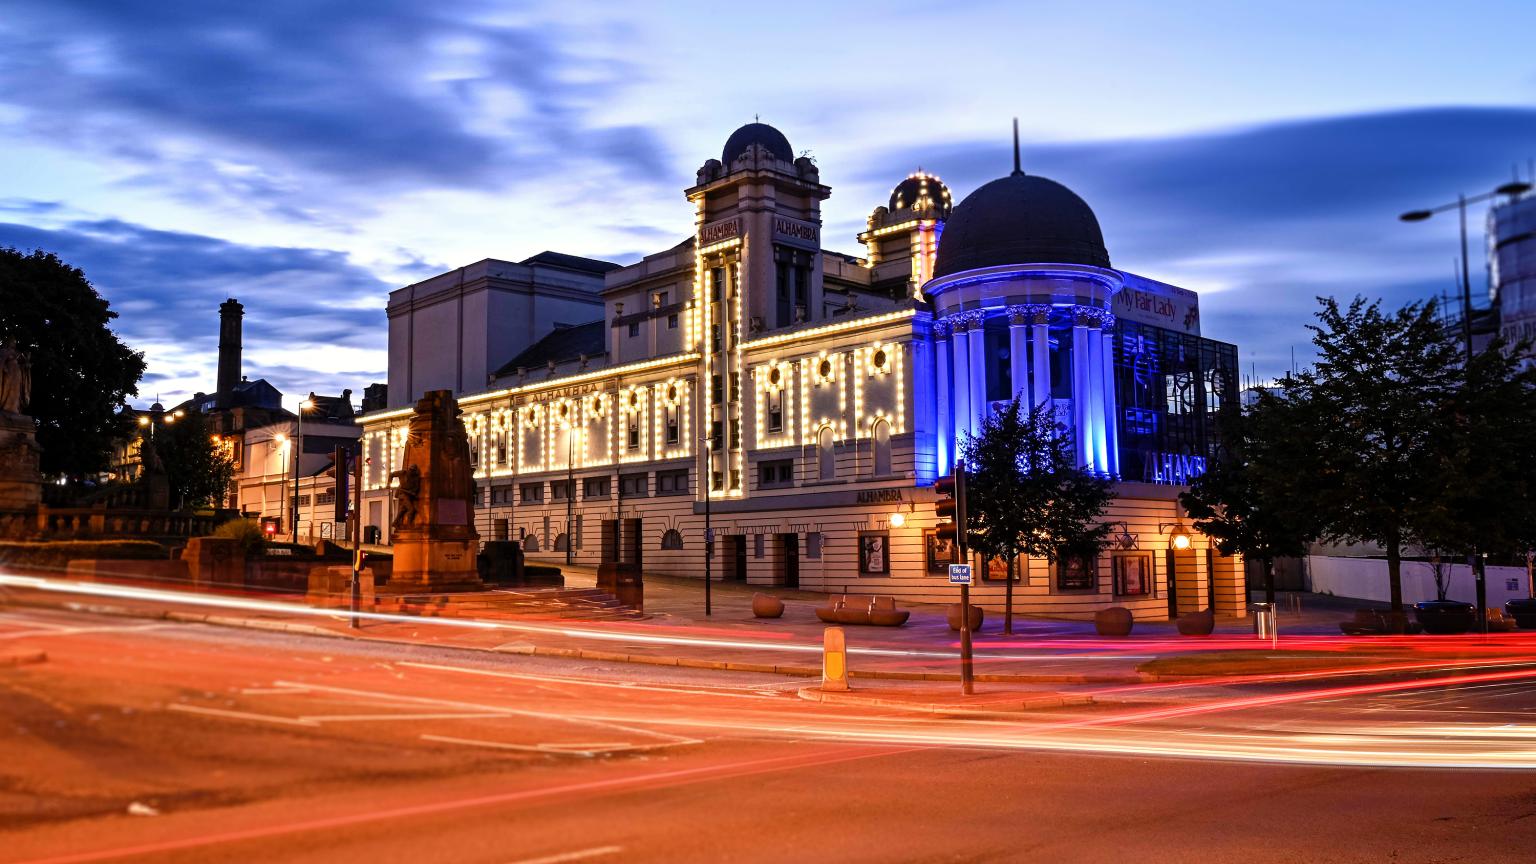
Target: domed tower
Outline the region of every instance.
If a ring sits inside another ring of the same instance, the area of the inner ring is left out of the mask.
[[[932,278],[922,290],[934,307],[938,345],[938,398],[943,441],[948,445],[979,429],[980,420],[1002,403],[1020,394],[1028,404],[1049,405],[1071,432],[1080,463],[1106,476],[1119,476],[1113,365],[1113,298],[1123,285],[1123,275],[1112,269],[1098,221],[1085,201],[1062,184],[1020,171],[1015,155],[1015,171],[978,188],[955,207],[941,234]]]
[[[952,199],[950,191],[940,178],[919,169],[898,184],[891,193],[887,206],[876,207],[869,218],[867,230],[857,236],[865,246],[868,265],[873,271],[871,282],[876,289],[885,288],[896,298],[921,298],[921,286],[932,277],[939,238],[951,213]]]
[[[717,444],[711,477],[723,495],[740,495],[740,476],[745,475],[742,393],[746,392],[741,344],[766,332],[822,320],[826,315],[823,296],[820,204],[831,192],[819,182],[818,168],[808,156],[797,157],[786,136],[772,126],[755,121],[734,131],[726,141],[719,160],[709,159],[698,171],[696,184],[684,193],[696,209],[694,278],[688,308],[687,343],[701,355],[702,404],[708,414],[702,430]]]

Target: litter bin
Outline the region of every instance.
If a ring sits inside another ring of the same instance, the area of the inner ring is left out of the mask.
[[[1267,603],[1258,603],[1252,605],[1251,610],[1254,614],[1254,623],[1255,633],[1258,638],[1272,640],[1277,637],[1277,629],[1276,608],[1275,604]]]

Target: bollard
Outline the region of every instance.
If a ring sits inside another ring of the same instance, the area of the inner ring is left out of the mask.
[[[1276,608],[1275,604],[1265,603],[1254,604],[1254,624],[1256,636],[1261,639],[1269,639],[1272,643],[1276,642],[1278,637],[1277,626]]]
[[[845,634],[842,627],[833,626],[825,628],[824,637],[823,676],[822,691],[849,691]]]

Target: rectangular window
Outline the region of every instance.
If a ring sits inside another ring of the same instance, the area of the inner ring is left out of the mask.
[[[628,414],[627,435],[627,449],[632,451],[640,449],[640,417],[639,412]]]
[[[1153,580],[1153,564],[1151,555],[1143,553],[1119,554],[1112,557],[1114,593],[1120,596],[1134,596],[1151,594]]]
[[[1091,591],[1097,588],[1096,562],[1092,556],[1076,554],[1057,555],[1056,570],[1057,589],[1065,591]]]
[[[812,532],[806,534],[806,558],[809,560],[819,560],[822,556],[822,550],[824,539],[824,535],[819,532]]]
[[[869,575],[883,575],[889,573],[889,534],[882,532],[862,532],[859,538],[859,573]]]
[[[772,433],[779,433],[783,431],[783,389],[775,392],[766,393],[767,425],[767,430]]]
[[[714,471],[711,475],[711,490],[718,491],[722,488],[723,478],[722,472],[718,471]]]
[[[759,475],[758,484],[759,488],[789,487],[793,485],[794,473],[794,459],[789,459],[762,462],[758,463]]]
[[[583,546],[583,516],[577,515],[575,520],[574,533],[574,548],[580,550]]]
[[[506,466],[508,459],[508,434],[504,429],[496,434],[496,464]]]
[[[724,444],[723,439],[723,430],[722,421],[712,421],[711,428],[711,450],[720,450]]]
[[[633,338],[638,337],[639,333],[639,322],[631,322],[628,326],[628,337]]]
[[[666,441],[667,445],[677,445],[680,441],[680,407],[667,407],[665,411]]]
[[[672,313],[667,316],[667,329],[677,329],[679,325],[679,315],[676,313]]]
[[[550,481],[551,500],[556,501],[565,501],[573,497],[571,481],[566,480]]]
[[[715,405],[721,404],[723,396],[721,376],[716,374],[711,377],[711,403]]]
[[[711,281],[711,300],[717,302],[721,300],[723,295],[725,276],[725,270],[721,267],[717,267],[711,269],[710,283]]]
[[[492,505],[509,505],[513,503],[513,498],[514,488],[511,486],[500,486],[490,488],[490,501]],[[523,484],[526,486],[532,486],[537,487],[539,491],[543,491],[541,484]]]
[[[610,477],[595,477],[583,479],[583,499],[606,498],[610,497]]]
[[[740,470],[736,469],[732,469],[730,472],[730,490],[740,490],[742,480]]]
[[[540,503],[544,501],[544,484],[540,482],[533,483],[522,483],[519,488],[520,499],[522,503]]]
[[[336,499],[335,488],[318,493],[315,500],[316,505],[323,505],[334,504]]]
[[[648,493],[648,475],[644,473],[622,475],[620,479],[620,495],[625,498],[638,497],[646,497]]]
[[[652,301],[655,308],[660,308],[668,305],[669,291],[658,291],[653,293]]]
[[[656,472],[656,492],[657,496],[666,495],[685,495],[689,493],[689,473],[687,469],[676,469],[678,470],[660,471]]]

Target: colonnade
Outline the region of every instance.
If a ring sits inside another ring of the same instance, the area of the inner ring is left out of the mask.
[[[1113,350],[1114,316],[1105,310],[1080,304],[1064,308],[1071,317],[1071,398],[1052,398],[1049,329],[1052,305],[1028,304],[958,312],[938,319],[935,323],[937,369],[936,394],[938,403],[941,474],[950,471],[965,435],[976,435],[992,404],[987,398],[985,324],[989,315],[1005,315],[1008,319],[1010,372],[1014,390],[1029,405],[1050,404],[1071,431],[1078,463],[1110,477],[1119,475]]]

